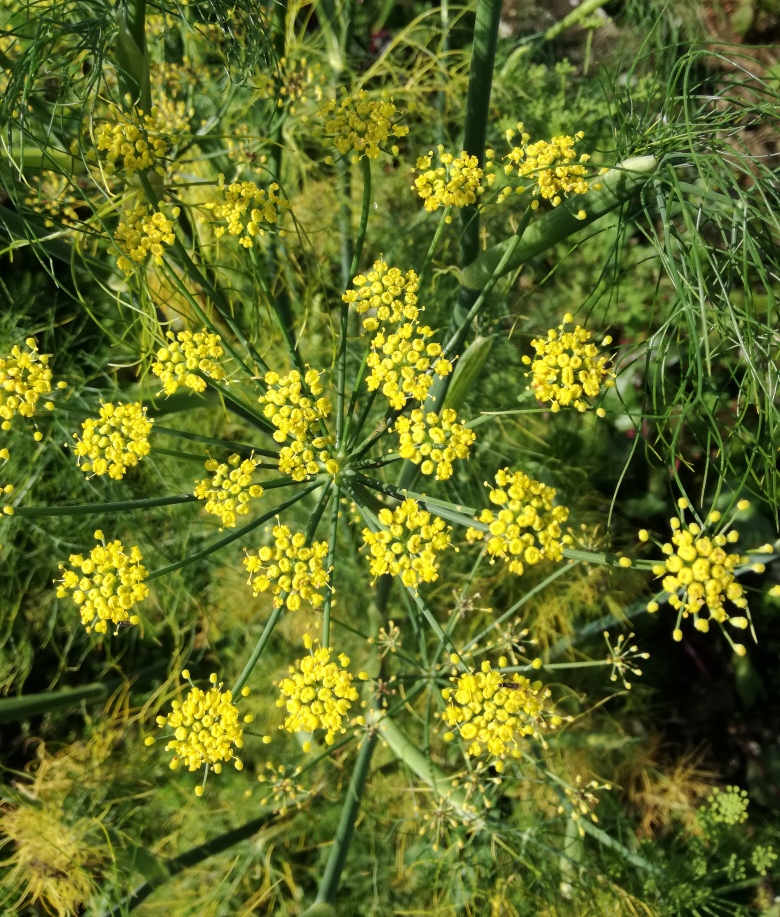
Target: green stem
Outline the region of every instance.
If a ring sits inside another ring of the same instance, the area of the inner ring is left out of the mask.
[[[224,440],[160,426],[155,424],[154,433],[180,438],[195,442],[216,446],[235,453],[249,455],[253,454],[271,458],[278,458],[278,453],[268,450],[261,449],[252,445],[233,441]]]
[[[550,41],[556,37],[562,32],[581,21],[592,13],[604,6],[606,0],[583,0],[580,5],[561,20],[549,28],[544,34],[545,40]]]
[[[378,736],[374,733],[364,739],[358,755],[352,775],[331,851],[319,885],[316,901],[320,903],[333,904],[336,896],[354,831],[355,824],[365,787],[372,756],[377,743]]]
[[[477,157],[480,168],[484,168],[487,125],[489,114],[491,92],[502,0],[477,0],[476,14],[466,110],[463,149],[470,155]],[[479,213],[475,204],[462,209],[461,263],[465,266],[475,259],[479,251]]]
[[[348,330],[349,318],[349,303],[341,302],[339,347],[337,359],[337,401],[336,424],[336,444],[337,450],[341,445],[344,437]],[[348,273],[344,283],[345,290],[351,282],[357,270],[365,239],[370,209],[371,187],[371,173],[370,160],[364,156],[361,160],[363,183],[363,192],[361,214],[357,238]]]
[[[421,286],[428,271],[444,229],[447,224],[447,218],[452,207],[449,204],[444,210],[438,224],[419,274],[419,285]]]
[[[233,697],[237,697],[249,678],[254,668],[266,647],[279,620],[285,609],[283,604],[274,609],[269,618],[257,643],[244,668],[232,689],[232,693]]]
[[[229,535],[217,540],[202,550],[149,573],[147,580],[151,580],[175,571],[205,558],[249,533],[262,524],[296,503],[313,490],[320,485],[320,481],[316,481],[296,495]],[[285,486],[290,486],[296,483],[290,477],[286,477],[262,484],[265,490]]]
[[[322,639],[321,645],[326,648],[330,646],[330,630],[331,612],[334,590],[333,575],[339,514],[340,510],[340,484],[336,482],[333,500],[329,533],[329,542],[326,566],[330,582],[330,587],[326,592],[323,605]]]
[[[39,517],[95,515],[133,510],[146,509],[159,506],[173,505],[196,502],[198,498],[190,494],[176,496],[148,498],[136,500],[90,504],[81,504],[73,506],[58,506],[54,507],[38,506],[34,507],[20,506],[14,508],[14,515],[22,517]]]

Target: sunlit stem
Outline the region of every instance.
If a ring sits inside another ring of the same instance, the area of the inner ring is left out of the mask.
[[[406,588],[408,593],[423,616],[440,641],[441,645],[446,647],[451,653],[459,655],[457,650],[450,637],[443,629],[421,598],[419,594],[414,588],[407,586]],[[469,672],[469,667],[460,660],[459,666],[463,672]]]
[[[320,882],[316,899],[318,903],[332,904],[335,899],[353,835],[355,823],[358,814],[366,783],[372,756],[378,740],[377,734],[372,734],[363,740],[353,771],[334,840],[327,863]]]
[[[367,364],[367,360],[370,348],[366,348],[359,368],[353,384],[349,405],[347,409],[343,439],[347,444],[347,450],[351,447],[355,437],[359,435],[362,424],[365,420],[367,413],[365,406],[362,411],[353,436],[352,431],[352,423],[353,415],[360,392],[360,388],[363,381]],[[367,401],[373,402],[373,398],[369,398],[367,394]]]
[[[234,453],[249,455],[253,454],[271,458],[278,458],[278,453],[270,450],[265,450],[248,444],[216,438],[160,426],[155,423],[154,430],[155,435],[160,434],[223,448]]]
[[[111,513],[145,509],[161,506],[173,505],[196,502],[198,498],[191,494],[173,496],[148,498],[136,500],[68,506],[19,506],[14,508],[14,515],[24,517],[38,517],[71,516]]]
[[[349,304],[342,301],[340,317],[339,346],[337,358],[337,400],[336,423],[336,448],[340,447],[344,438],[346,387],[346,374],[349,310]],[[360,160],[363,180],[363,192],[360,222],[356,241],[349,265],[347,278],[343,278],[345,290],[351,282],[357,270],[365,238],[370,209],[371,189],[371,167],[369,158],[365,156]]]

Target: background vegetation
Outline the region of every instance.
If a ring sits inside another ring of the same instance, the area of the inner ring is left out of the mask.
[[[483,482],[508,465],[555,487],[580,547],[615,561],[529,568],[521,579],[463,549],[424,594],[431,613],[466,646],[499,619],[488,639],[517,666],[539,656],[559,709],[573,720],[539,760],[503,781],[494,769],[475,770],[435,738],[434,691],[414,695],[443,650],[403,589],[390,593],[382,625],[395,621],[418,669],[401,662],[376,692],[380,704],[402,713],[410,748],[376,745],[334,908],[343,915],[776,914],[780,776],[777,564],[742,577],[759,641],[740,657],[720,635],[687,629],[681,642],[672,641],[672,612],[645,613],[656,586],[646,569],[618,566],[617,556],[643,557],[637,529],[664,535],[681,495],[707,512],[749,496],[752,508],[735,522],[745,549],[776,542],[778,530],[778,129],[780,58],[774,43],[780,12],[770,0],[683,6],[630,0],[602,6],[503,4],[486,130],[499,158],[518,119],[534,139],[582,130],[596,167],[654,155],[653,176],[603,217],[527,251],[496,283],[469,339],[490,342],[490,354],[469,386],[460,411],[481,421],[473,454],[435,494],[463,507],[485,505]],[[219,537],[219,522],[192,502],[96,516],[24,514],[24,507],[113,503],[189,492],[209,449],[202,438],[251,443],[253,425],[214,398],[164,401],[149,370],[163,328],[194,327],[207,287],[177,283],[175,270],[148,270],[135,286],[116,267],[117,187],[90,159],[95,127],[126,90],[148,95],[177,139],[168,189],[184,212],[182,238],[252,344],[275,369],[287,359],[283,330],[291,327],[307,363],[336,372],[341,304],[362,205],[361,165],[325,160],[331,150],[316,130],[318,106],[339,87],[391,93],[411,130],[373,168],[370,221],[359,264],[419,265],[437,225],[410,189],[414,160],[440,143],[456,153],[469,144],[467,99],[475,29],[475,5],[397,3],[159,3],[146,8],[149,87],[134,84],[121,15],[139,10],[81,0],[4,3],[0,13],[0,354],[32,335],[70,387],[61,408],[40,420],[41,439],[16,437],[0,483],[13,480],[15,514],[0,521],[0,858],[0,905],[8,914],[314,914],[359,749],[355,738],[328,754],[306,756],[296,735],[245,743],[244,771],[210,779],[203,799],[144,736],[177,691],[182,668],[235,681],[272,611],[270,596],[249,597],[239,553],[215,552],[151,582],[140,625],[109,638],[86,633],[73,603],[55,596],[60,561],[91,543],[97,525],[130,533],[155,571],[202,550]],[[524,354],[566,314],[615,343],[617,383],[602,402],[607,417],[547,410],[528,399]],[[121,482],[87,477],[64,444],[101,401],[142,398],[163,429],[148,457]],[[484,207],[476,241],[458,218],[444,228],[425,282],[426,323],[451,328],[475,270],[517,227],[522,211]],[[221,172],[231,180],[278,181],[291,206],[287,235],[264,238],[251,262],[198,221],[206,189]],[[359,547],[362,521],[344,498],[333,621],[334,643],[362,663],[372,577]],[[245,706],[268,733],[282,722],[274,687],[322,616],[305,609],[280,619]],[[446,768],[489,814],[469,823],[420,771]],[[611,680],[603,631],[639,647],[638,673]],[[598,785],[585,837],[560,795],[579,778]],[[305,528],[313,507],[303,503],[286,511],[284,522]],[[361,361],[357,347],[347,355],[350,379]]]

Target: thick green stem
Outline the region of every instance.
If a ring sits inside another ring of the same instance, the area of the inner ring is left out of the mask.
[[[580,5],[561,20],[549,28],[544,34],[545,40],[550,41],[567,29],[576,24],[599,9],[605,4],[605,0],[584,0]]]
[[[486,136],[499,23],[502,4],[501,0],[477,0],[476,15],[467,101],[463,148],[469,155],[476,156],[480,167],[484,169]],[[473,205],[462,209],[461,261],[464,266],[470,264],[478,255],[480,226],[478,208]]]
[[[335,899],[353,835],[355,823],[363,795],[372,756],[377,743],[377,736],[375,732],[364,739],[357,758],[348,789],[331,852],[320,882],[316,903],[333,904]]]
[[[522,243],[515,246],[510,258],[504,259],[507,249],[515,243],[513,237],[483,252],[464,268],[462,278],[463,287],[474,296],[494,277],[500,264],[500,276],[510,272],[628,201],[648,180],[657,169],[658,161],[651,155],[628,159],[598,178],[601,188],[569,199],[534,222],[524,234]],[[587,217],[579,221],[575,215],[584,208]]]

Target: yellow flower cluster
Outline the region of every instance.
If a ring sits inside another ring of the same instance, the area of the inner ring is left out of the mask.
[[[82,437],[72,434],[77,441],[74,452],[79,459],[86,457],[90,461],[79,463],[81,470],[94,475],[108,474],[112,479],[120,480],[130,467],[134,466],[151,451],[148,439],[154,420],[146,417],[146,408],[139,403],[115,404],[102,404],[98,419],[88,418],[82,425]]]
[[[232,761],[238,771],[244,766],[233,750],[243,748],[243,728],[230,690],[222,692],[222,683],[217,684],[217,676],[214,672],[210,677],[211,686],[207,692],[193,685],[183,702],[173,701],[171,712],[166,716],[157,716],[156,721],[160,728],[174,729],[174,736],[164,748],[175,753],[170,765],[171,769],[178,769],[183,763],[191,773],[204,765],[219,774],[222,769],[222,763]],[[252,723],[253,715],[245,715],[243,723]],[[202,795],[204,787],[200,786],[195,791],[197,795]],[[189,680],[189,671],[183,670],[182,677]],[[247,696],[250,689],[244,688],[241,695]]]
[[[225,354],[218,334],[207,332],[205,329],[201,332],[182,331],[175,335],[171,330],[167,332],[168,344],[157,351],[156,362],[152,364],[151,371],[162,380],[165,394],[169,396],[175,393],[179,387],[183,385],[197,392],[203,392],[207,386],[205,380],[195,373],[197,371],[217,381],[223,380],[225,373],[217,361]]]
[[[380,388],[395,410],[401,410],[409,399],[424,401],[433,382],[433,372],[443,379],[453,371],[453,364],[443,356],[443,349],[439,343],[425,343],[434,334],[429,326],[418,326],[411,322],[405,322],[393,333],[379,332],[372,341],[372,352],[368,355],[367,364],[371,371],[366,378],[367,388],[372,391]]]
[[[378,512],[378,520],[385,527],[374,533],[367,527],[362,532],[364,542],[370,549],[370,570],[374,577],[386,574],[399,575],[404,585],[414,588],[421,582],[434,582],[438,577],[437,555],[450,547],[449,527],[439,518],[422,509],[414,499],[407,498],[394,510],[385,507]]]
[[[355,305],[357,313],[362,315],[369,311],[373,313],[362,320],[364,331],[372,332],[377,330],[380,323],[405,321],[412,322],[417,320],[419,313],[417,292],[419,287],[419,278],[413,270],[408,271],[405,276],[398,268],[389,268],[388,264],[380,259],[375,262],[371,270],[365,275],[358,275],[353,278],[353,288],[345,292],[342,297],[344,302]]]
[[[225,187],[224,175],[220,175],[218,184],[222,194],[222,200],[209,202],[204,205],[212,214],[215,220],[224,221],[225,225],[217,225],[213,233],[219,239],[226,233],[239,237],[239,243],[246,248],[253,248],[253,237],[266,235],[269,227],[277,224],[283,211],[290,208],[289,202],[278,194],[279,186],[276,182],[271,183],[266,191],[250,181],[234,182]],[[280,230],[278,235],[283,236],[285,231]]]
[[[277,428],[272,437],[280,444],[285,443],[288,438],[292,440],[291,444],[282,447],[279,454],[279,471],[290,476],[296,481],[303,481],[310,475],[317,474],[323,469],[330,474],[337,474],[339,467],[329,450],[333,440],[325,431],[324,422],[331,412],[331,401],[326,397],[316,397],[322,394],[323,388],[319,380],[321,373],[308,368],[303,377],[298,370],[292,370],[284,377],[271,370],[263,377],[268,390],[257,399],[264,406],[264,415]]]
[[[451,206],[461,208],[475,203],[477,198],[492,184],[495,178],[494,174],[487,174],[479,165],[478,158],[463,151],[457,159],[450,153],[445,153],[443,145],[438,145],[438,158],[442,165],[431,169],[433,152],[418,158],[414,172],[420,172],[412,187],[423,200],[426,211],[432,212],[442,207]],[[492,167],[491,157],[493,151],[488,151],[486,170]],[[451,223],[451,216],[447,216],[447,221]]]
[[[275,607],[285,606],[288,610],[294,611],[300,608],[302,601],[306,601],[316,608],[323,604],[322,590],[328,586],[329,572],[322,566],[328,552],[327,541],[314,542],[308,547],[304,533],[292,533],[286,525],[277,525],[272,530],[275,546],[262,546],[256,553],[248,552],[243,562],[249,574],[248,581],[252,586],[255,595],[270,590],[274,596],[273,603]]]
[[[16,415],[29,418],[35,415],[38,401],[42,395],[49,395],[52,391],[52,373],[48,365],[50,354],[39,354],[35,340],[32,336],[25,341],[27,352],[18,345],[14,345],[8,357],[0,357],[0,430],[9,431]],[[54,409],[54,404],[48,400],[44,405],[48,411]],[[66,382],[58,382],[57,388],[67,388]]]
[[[378,159],[382,145],[390,139],[397,139],[407,135],[409,128],[393,122],[400,116],[391,97],[385,96],[379,100],[371,100],[363,89],[353,96],[347,94],[346,89],[342,87],[340,100],[329,99],[320,107],[319,118],[323,122],[321,131],[324,136],[332,138],[335,148],[343,155],[350,153],[355,162],[364,156],[370,159]],[[393,155],[398,155],[398,148],[394,143],[391,149]]]
[[[108,110],[113,119],[113,123],[102,124],[95,132],[95,141],[97,150],[104,154],[106,174],[112,175],[121,170],[129,179],[138,171],[144,172],[153,168],[160,176],[164,174],[163,162],[170,149],[171,139],[156,109],[152,109],[151,114],[147,116],[140,110],[128,114],[111,105]]]
[[[247,458],[242,461],[240,455],[232,454],[226,462],[220,463],[212,457],[205,462],[205,469],[212,474],[211,478],[205,478],[198,482],[194,490],[194,495],[199,499],[205,501],[205,511],[221,518],[220,532],[224,527],[235,527],[238,515],[248,515],[250,499],[262,497],[263,487],[252,483],[252,476],[261,459]]]
[[[455,410],[447,408],[438,414],[417,409],[412,411],[409,417],[402,416],[397,419],[392,430],[399,434],[399,452],[402,457],[420,465],[421,474],[428,475],[435,473],[436,480],[447,480],[452,476],[453,470],[452,462],[456,459],[467,459],[472,445],[477,437],[474,432],[458,422]]]
[[[707,633],[713,621],[720,625],[727,622],[733,627],[744,631],[749,625],[748,603],[742,586],[735,578],[735,569],[750,562],[749,556],[726,552],[726,546],[737,542],[740,534],[735,530],[723,530],[711,535],[696,522],[686,523],[675,517],[670,520],[672,531],[671,542],[661,545],[667,560],[653,566],[653,574],[662,578],[662,586],[669,594],[667,601],[678,613],[678,621],[672,637],[677,641],[683,640],[679,624],[683,618],[693,617],[695,629]],[[721,521],[721,512],[712,511],[706,521],[715,527]],[[727,601],[746,613],[731,617],[725,605]],[[688,501],[684,497],[677,502],[681,511],[689,507]],[[648,603],[648,611],[655,612],[660,607],[656,601]],[[740,644],[732,644],[737,653],[744,656],[745,648]],[[738,509],[745,510],[750,506],[746,499],[738,502]],[[763,571],[763,565],[756,564],[755,569]],[[767,545],[762,550],[771,551],[773,546]],[[706,609],[709,617],[703,617]]]
[[[545,560],[561,561],[564,546],[572,543],[572,535],[562,533],[561,526],[568,518],[567,507],[553,505],[556,492],[552,487],[533,480],[522,472],[504,468],[495,475],[496,487],[489,490],[489,500],[500,508],[495,512],[485,508],[476,519],[487,529],[468,528],[466,535],[469,542],[486,540],[486,549],[493,563],[496,557],[507,561],[509,570],[520,576],[524,570],[524,564],[533,565]]]
[[[295,114],[295,103],[304,99],[307,95],[311,86],[315,84],[311,93],[316,101],[322,101],[322,88],[318,83],[324,82],[324,74],[310,66],[305,57],[298,61],[289,59],[283,56],[279,58],[273,71],[259,76],[258,92],[261,98],[276,99],[277,107],[282,108],[287,102],[291,103],[289,110],[291,114]]]
[[[538,338],[531,341],[531,345],[536,351],[536,357],[522,356],[523,363],[531,366],[532,382],[531,386],[538,401],[549,403],[551,412],[558,412],[562,406],[572,406],[583,413],[591,406],[586,399],[596,397],[603,386],[608,388],[614,386],[615,375],[611,368],[611,362],[606,356],[600,356],[597,346],[591,342],[591,333],[577,324],[572,331],[564,331],[565,325],[574,322],[571,313],[567,313],[558,328],[549,330],[546,338]],[[607,335],[602,341],[602,346],[609,346],[613,339]]]
[[[561,203],[561,195],[584,194],[590,189],[585,176],[587,172],[584,164],[590,160],[589,154],[582,154],[575,163],[577,156],[574,146],[585,136],[581,131],[574,136],[562,135],[553,137],[551,141],[541,141],[529,144],[530,136],[524,131],[522,123],[518,123],[517,129],[520,133],[521,145],[512,147],[503,170],[508,176],[515,172],[521,177],[531,176],[535,182],[533,194],[551,202],[554,207]],[[512,188],[505,188],[499,195],[499,204],[512,193]],[[511,142],[516,133],[511,129],[506,132],[507,141]],[[581,220],[587,215],[581,210],[577,215]],[[516,192],[521,193],[526,189],[519,187]]]
[[[173,221],[161,211],[154,211],[146,205],[140,203],[118,226],[113,238],[115,243],[123,254],[118,257],[117,266],[127,274],[133,273],[135,265],[142,265],[151,253],[155,264],[161,265],[166,245],[173,245],[176,239],[173,229]],[[175,220],[180,212],[179,208],[173,208],[172,216]]]
[[[468,743],[467,754],[473,758],[486,754],[497,771],[503,770],[503,760],[507,755],[516,758],[521,754],[518,737],[532,736],[544,742],[542,730],[561,724],[561,717],[550,714],[547,703],[551,693],[538,681],[534,682],[516,673],[509,675],[493,669],[489,660],[484,660],[479,671],[452,676],[453,687],[442,689],[442,697],[449,703],[442,714],[442,719],[447,726],[456,728],[463,740]],[[443,737],[447,741],[452,741],[457,733],[449,730]],[[503,656],[499,661],[499,666],[507,665]]]
[[[102,543],[93,548],[88,557],[78,554],[71,554],[68,561],[74,569],[66,570],[64,564],[58,565],[64,576],[58,584],[56,594],[58,598],[64,598],[70,593],[73,600],[79,607],[82,621],[88,633],[94,629],[97,633],[106,634],[108,622],[113,623],[117,628],[140,623],[138,616],[129,614],[130,609],[147,597],[149,591],[144,582],[147,575],[146,568],[141,564],[142,556],[138,547],[134,545],[127,554],[119,540],[106,544],[101,530],[97,530],[94,537]]]
[[[344,653],[338,656],[338,665],[331,661],[332,648],[314,647],[312,639],[307,633],[303,638],[305,647],[310,651],[310,655],[299,660],[287,669],[290,677],[282,679],[278,686],[282,696],[276,701],[277,707],[286,708],[288,714],[282,728],[289,732],[313,732],[318,729],[325,729],[325,744],[333,745],[337,733],[347,732],[344,722],[354,701],[358,700],[359,695],[353,684],[353,677],[347,669],[351,661]],[[364,722],[363,717],[355,717],[352,722],[361,726]],[[357,677],[364,681],[367,677],[366,673],[362,672]],[[303,745],[305,751],[310,750],[310,742]]]

